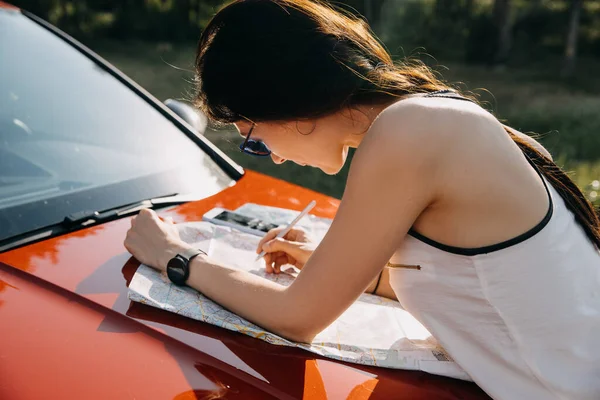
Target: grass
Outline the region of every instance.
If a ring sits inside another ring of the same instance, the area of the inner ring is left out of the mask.
[[[447,82],[459,83],[458,87],[475,92],[484,106],[506,123],[524,132],[535,132],[541,135],[541,140],[563,167],[571,172],[572,177],[594,202],[600,203],[600,190],[591,183],[600,179],[600,98],[600,78],[592,72],[600,69],[600,62],[592,60],[583,60],[580,66],[581,73],[575,79],[565,80],[557,77],[561,62],[549,60],[542,64],[525,69],[491,70],[487,68],[452,64],[436,68]],[[99,42],[89,46],[127,74],[161,100],[169,98],[188,100],[193,97],[193,60],[196,48],[192,45],[173,46],[166,43],[149,44],[145,43]],[[231,130],[211,130],[206,131],[206,136],[242,166],[290,181],[339,198],[343,193],[349,162],[336,177],[327,176],[318,169],[298,166],[292,163],[276,166],[268,159],[253,158],[238,151],[239,135]]]

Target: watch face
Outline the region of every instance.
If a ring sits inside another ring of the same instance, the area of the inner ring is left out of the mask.
[[[188,268],[187,263],[181,257],[176,256],[169,261],[167,265],[167,274],[170,280],[174,283],[178,285],[183,285],[189,276],[187,276]]]

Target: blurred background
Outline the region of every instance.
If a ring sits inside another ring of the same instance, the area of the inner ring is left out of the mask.
[[[600,23],[600,0],[339,0],[332,3],[366,19],[392,55],[399,60],[405,57],[419,58],[440,74],[441,78],[460,89],[474,92],[486,108],[507,124],[536,137],[549,149],[558,163],[568,171],[592,202],[600,205]],[[161,100],[169,98],[188,100],[193,97],[193,63],[197,41],[203,28],[218,9],[230,1],[222,0],[11,0],[13,4],[32,12],[64,30],[111,62]],[[342,194],[349,162],[339,175],[331,177],[311,167],[301,167],[290,162],[277,166],[268,159],[253,158],[238,152],[239,135],[230,128],[207,129],[206,136],[242,166],[284,179],[339,198]]]

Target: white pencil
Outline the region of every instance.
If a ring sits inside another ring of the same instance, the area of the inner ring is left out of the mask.
[[[305,208],[292,222],[288,224],[286,228],[279,233],[273,240],[280,238],[282,238],[296,225],[299,220],[305,216],[308,212],[312,210],[316,204],[316,201],[312,200]],[[259,261],[258,260],[266,255],[266,251],[262,251],[257,257],[255,261]]]

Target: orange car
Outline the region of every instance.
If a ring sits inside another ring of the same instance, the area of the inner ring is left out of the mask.
[[[179,222],[199,220],[212,207],[234,209],[248,202],[295,209],[316,198],[315,215],[333,218],[339,202],[334,199],[239,167],[189,125],[202,129],[202,122],[187,118],[185,107],[175,103],[176,114],[91,51],[37,17],[0,2],[0,399],[374,399],[483,399],[488,397],[474,384],[413,371],[392,370],[333,361],[299,349],[275,345],[127,300],[127,285],[139,265],[122,247],[130,217],[143,207],[151,207]]]

